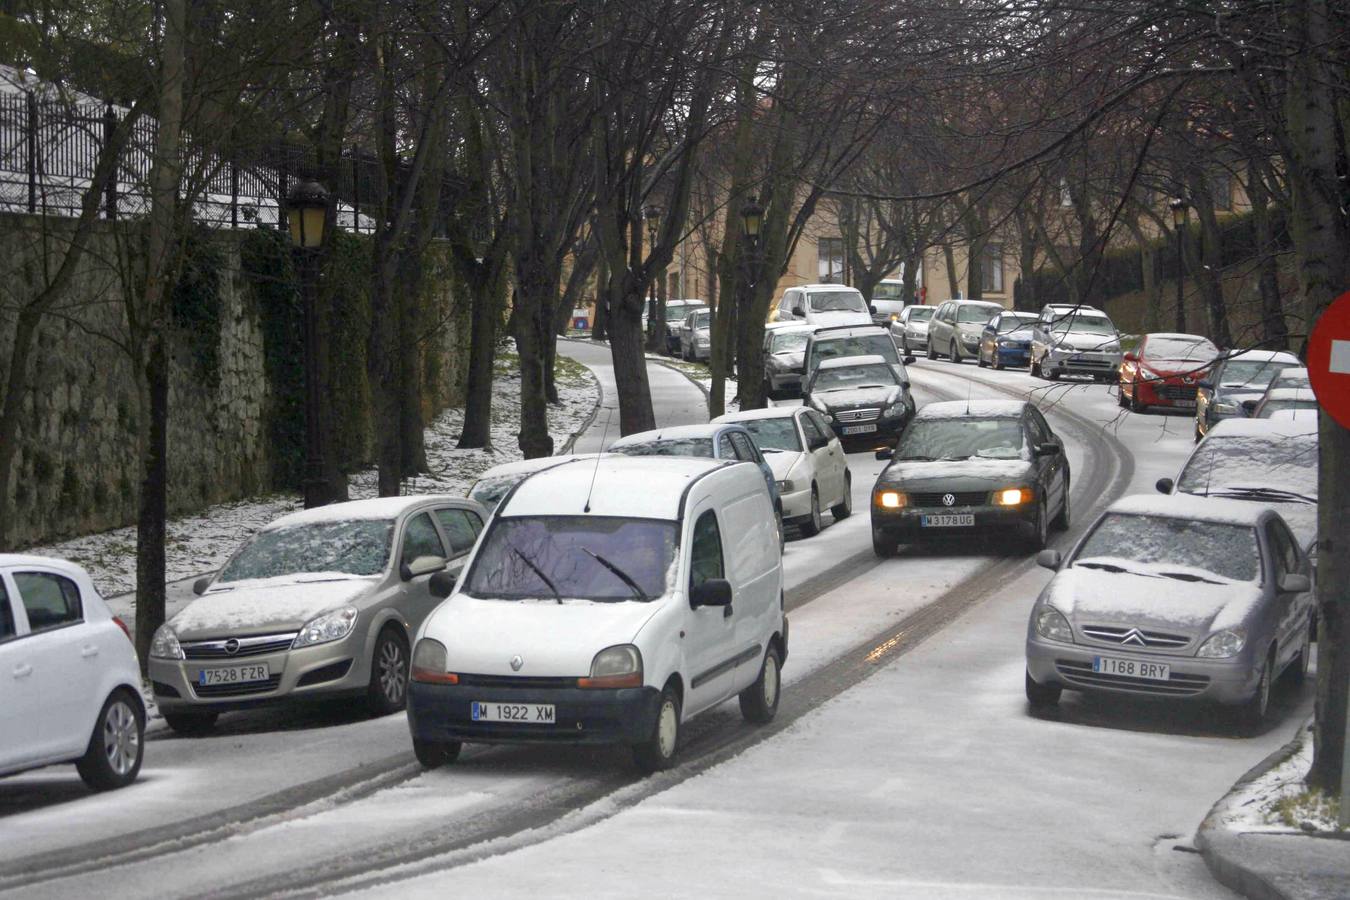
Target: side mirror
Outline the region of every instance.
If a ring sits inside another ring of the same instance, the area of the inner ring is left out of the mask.
[[[1037,564],[1042,567],[1052,570],[1058,570],[1062,559],[1060,551],[1055,549],[1046,549],[1039,552],[1036,559]]]
[[[1044,441],[1034,447],[1034,452],[1036,456],[1044,456],[1055,455],[1062,451],[1062,445],[1057,441]]]
[[[205,576],[194,581],[192,589],[194,594],[199,596],[203,594],[210,585],[214,576]]]
[[[442,570],[432,575],[428,582],[428,588],[431,595],[440,599],[444,599],[453,593],[458,581],[458,574]]]
[[[403,581],[407,581],[420,576],[445,569],[446,561],[445,557],[428,555],[416,557],[411,563],[403,563],[400,567],[400,575]]]
[[[868,307],[870,313],[874,315],[877,313],[877,307],[873,304],[869,304]]]
[[[1311,590],[1311,583],[1308,576],[1300,573],[1288,573],[1281,577],[1279,581],[1278,588],[1281,593],[1305,593]]]
[[[908,355],[903,358],[903,362],[907,365],[911,365],[917,362],[917,357],[913,355]]]
[[[1241,407],[1247,417],[1251,417],[1255,411],[1260,401],[1256,399],[1248,399],[1241,402]]]
[[[694,587],[691,596],[691,606],[695,608],[704,606],[717,607],[730,607],[732,603],[732,589],[730,583],[724,579],[709,579]]]
[[[1171,494],[1175,483],[1173,479],[1168,477],[1162,477],[1157,480],[1155,484],[1156,490],[1162,494]]]
[[[876,450],[874,455],[877,460],[891,460],[894,456],[894,448],[881,448]]]
[[[1213,390],[1213,383],[1207,380],[1201,380],[1197,382],[1197,388],[1207,390]]]
[[[800,306],[794,306],[791,311],[793,316],[799,318],[805,318],[805,312],[804,307]]]

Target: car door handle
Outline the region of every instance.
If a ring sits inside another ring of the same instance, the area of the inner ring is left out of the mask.
[[[12,671],[14,679],[20,679],[31,675],[33,669],[31,665],[27,664],[21,664],[15,666]]]
[[[81,650],[81,658],[91,658],[97,656],[99,653],[99,648],[95,645],[85,645]]]

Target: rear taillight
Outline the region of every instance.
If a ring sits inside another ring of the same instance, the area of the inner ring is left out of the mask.
[[[134,645],[134,641],[128,627],[124,621],[120,617],[114,616],[113,621],[123,632],[127,637]]]

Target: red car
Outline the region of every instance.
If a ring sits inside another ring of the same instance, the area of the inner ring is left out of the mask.
[[[1136,347],[1124,355],[1119,370],[1118,404],[1140,413],[1150,406],[1195,409],[1198,385],[1206,376],[1210,367],[1221,351],[1211,342],[1202,336],[1176,333],[1155,333],[1144,335]]]

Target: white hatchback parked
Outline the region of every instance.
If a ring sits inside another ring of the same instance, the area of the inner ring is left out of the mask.
[[[415,754],[428,768],[455,760],[463,742],[628,744],[643,771],[665,769],[674,762],[682,722],[738,694],[745,719],[763,723],[775,715],[788,639],[776,518],[767,486],[756,465],[697,458],[659,457],[601,457],[593,463],[559,466],[527,477],[503,499],[456,587],[449,576],[432,575],[432,590],[450,597],[430,615],[416,637],[407,709]]]
[[[101,791],[125,786],[136,778],[142,762],[145,711],[139,691],[140,675],[136,653],[125,625],[111,614],[84,569],[69,562],[39,556],[0,554],[0,776],[57,763],[75,763],[83,781]]]

